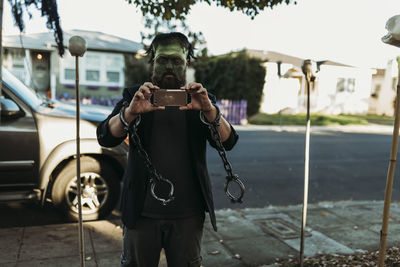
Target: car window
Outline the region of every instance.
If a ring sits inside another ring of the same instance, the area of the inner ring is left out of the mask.
[[[29,106],[34,109],[35,109],[40,105],[44,102],[43,101],[40,97],[38,97],[34,90],[28,87],[4,68],[2,69],[3,75],[3,83],[16,95]]]

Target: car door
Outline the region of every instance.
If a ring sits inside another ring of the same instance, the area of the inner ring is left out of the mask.
[[[20,109],[18,116],[4,116],[3,112],[0,123],[0,188],[13,187],[22,187],[27,188],[36,186],[38,173],[39,153],[38,133],[34,117],[30,108],[15,95],[3,84],[2,97],[7,99],[11,99]]]

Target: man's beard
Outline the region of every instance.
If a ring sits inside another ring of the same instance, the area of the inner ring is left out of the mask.
[[[182,77],[178,78],[175,74],[171,73],[166,73],[161,76],[153,72],[152,79],[153,84],[154,84],[163,89],[178,89],[186,84],[186,73],[184,73]],[[168,75],[172,75],[174,77],[165,77]]]

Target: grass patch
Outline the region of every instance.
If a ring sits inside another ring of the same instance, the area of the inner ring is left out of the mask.
[[[361,117],[365,118],[368,122],[368,123],[373,124],[390,125],[393,125],[394,123],[394,117],[383,116],[375,115],[351,115],[354,117]]]
[[[331,115],[315,114],[311,114],[311,124],[314,125],[324,126],[333,125],[363,125],[374,124],[389,125],[393,125],[394,118],[390,117],[374,115]],[[260,125],[305,125],[306,121],[306,114],[291,115],[283,114],[280,117],[279,114],[271,114],[259,113],[250,117],[247,121],[251,124]]]

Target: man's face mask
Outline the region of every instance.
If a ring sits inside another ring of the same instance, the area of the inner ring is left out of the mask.
[[[183,49],[179,43],[175,42],[168,44],[162,45],[160,44],[157,48],[155,54],[153,66],[153,74],[152,79],[154,84],[164,89],[175,89],[185,85],[186,83],[186,64],[187,52]]]

